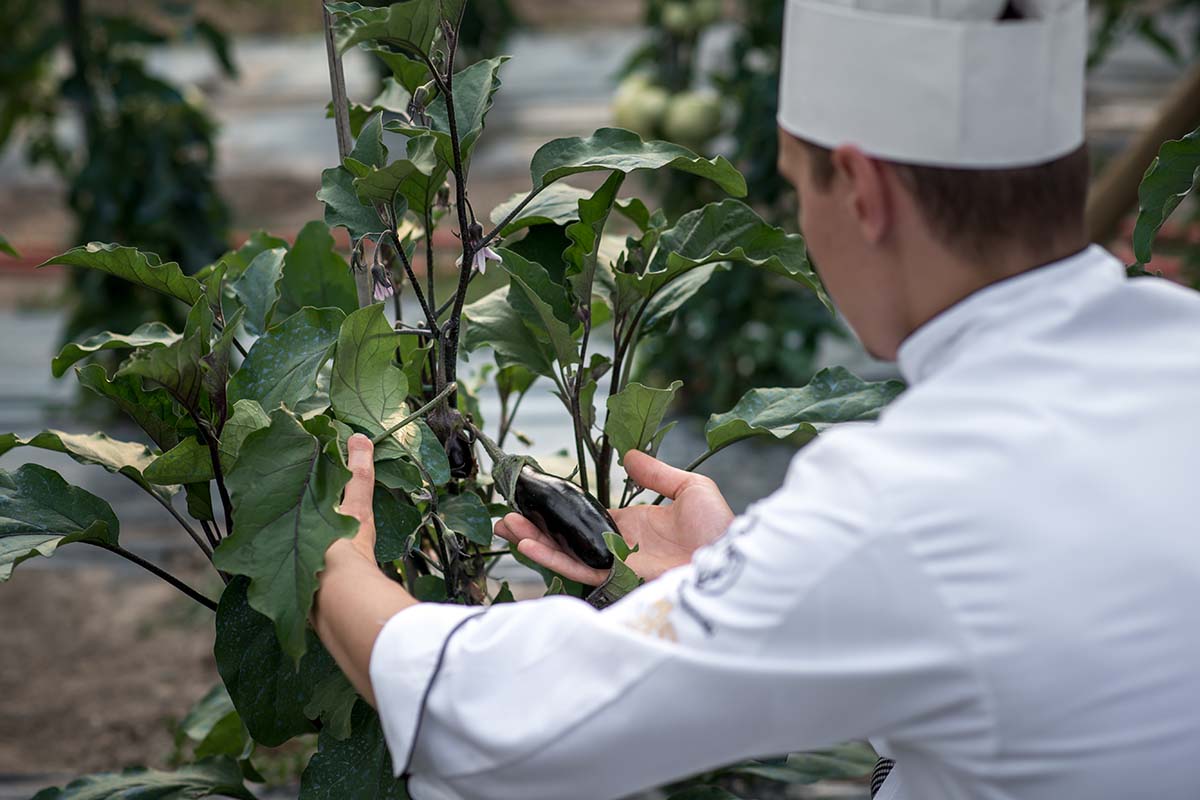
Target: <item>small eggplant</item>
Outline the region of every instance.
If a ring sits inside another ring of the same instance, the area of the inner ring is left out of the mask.
[[[471,444],[464,433],[460,431],[451,436],[445,446],[452,478],[461,480],[473,477],[476,466]]]
[[[613,557],[603,537],[604,532],[620,533],[610,514],[598,500],[573,483],[559,477],[543,473],[526,464],[522,466],[516,480],[511,501],[517,511],[530,520],[537,527],[588,566],[598,569],[610,569],[613,565]]]

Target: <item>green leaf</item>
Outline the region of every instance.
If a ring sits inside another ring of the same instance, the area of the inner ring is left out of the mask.
[[[247,437],[254,432],[270,426],[270,418],[258,404],[251,400],[241,400],[234,404],[233,412],[227,421],[221,433],[218,448],[223,470],[231,470],[237,461],[242,445]]]
[[[192,309],[182,338],[168,345],[138,349],[117,371],[116,377],[135,376],[165,389],[175,401],[186,409],[198,412],[203,381],[200,362],[207,349],[212,319],[207,303],[202,298]]]
[[[356,241],[364,235],[383,232],[387,227],[373,207],[364,206],[359,201],[355,186],[355,176],[343,166],[326,169],[322,172],[321,187],[315,197],[324,204],[324,222],[331,228],[343,227],[347,230],[352,240]]]
[[[503,581],[501,585],[492,601],[491,605],[506,603],[517,602],[507,581]]]
[[[346,315],[341,310],[332,308],[320,309],[305,308],[297,312],[282,323],[273,327],[253,345],[244,363],[228,384],[230,402],[246,399],[256,400],[264,410],[272,410],[282,404],[291,408],[317,393],[317,373],[330,356],[337,340],[338,330]]]
[[[362,127],[348,158],[353,160],[358,167],[381,167],[387,163],[388,150],[383,141],[382,112],[372,114]]]
[[[39,267],[54,265],[85,267],[109,274],[178,299],[190,306],[196,303],[204,294],[204,289],[198,280],[184,275],[176,262],[163,263],[156,254],[140,252],[135,248],[97,242],[93,242],[80,246],[45,261]]]
[[[202,280],[207,280],[221,265],[226,268],[225,280],[234,281],[241,276],[252,261],[263,251],[276,248],[288,248],[288,243],[284,240],[260,230],[252,234],[240,248],[227,252],[216,262],[197,273],[197,277]]]
[[[392,72],[393,79],[411,95],[428,82],[431,77],[427,66],[422,62],[414,59],[405,54],[391,51],[381,47],[367,47],[363,49],[382,60]],[[372,105],[378,105],[378,98]]]
[[[406,493],[412,493],[421,489],[423,485],[423,477],[419,469],[411,459],[394,458],[377,461],[375,465],[377,482],[388,488]]]
[[[376,560],[382,563],[388,563],[404,557],[410,553],[415,544],[417,532],[422,522],[422,514],[417,508],[388,491],[376,489],[373,500],[373,510],[376,528],[376,541],[375,552]],[[420,487],[420,480],[418,472],[416,489]]]
[[[102,773],[77,779],[63,788],[46,789],[36,794],[34,800],[152,800],[192,800],[216,796],[255,800],[255,796],[244,786],[240,765],[234,760],[227,758],[215,758],[184,766],[171,772],[135,767],[119,773]]]
[[[339,420],[364,430],[372,436],[379,435],[406,417],[409,411],[406,401],[409,389],[407,378],[394,362],[399,337],[386,319],[382,303],[358,310],[347,316],[342,324],[334,358],[330,390],[331,404]]]
[[[304,708],[304,713],[311,719],[320,719],[322,723],[322,732],[338,740],[347,739],[351,734],[351,715],[359,694],[335,663],[332,670],[313,686],[311,698]]]
[[[179,727],[180,733],[196,743],[195,757],[227,756],[240,760],[249,758],[254,746],[248,730],[242,722],[224,685],[219,683],[189,710]]]
[[[557,373],[554,367],[554,352],[548,343],[540,341],[526,322],[509,301],[510,286],[504,286],[465,306],[463,316],[465,324],[461,340],[463,351],[469,353],[483,347],[490,347],[494,352],[497,365],[502,368],[519,365],[539,375],[555,378]]]
[[[709,449],[714,451],[746,438],[767,435],[782,439],[798,434],[807,438],[817,435],[819,425],[874,419],[883,408],[902,392],[904,384],[899,381],[864,382],[841,366],[820,371],[807,386],[796,388],[761,388],[748,391],[729,412],[712,415],[704,428]]]
[[[670,795],[666,800],[739,800],[738,796],[718,786],[706,785],[699,785],[690,787]]]
[[[232,284],[231,289],[246,312],[244,323],[248,332],[255,336],[261,335],[269,328],[280,297],[278,285],[281,279],[284,259],[288,251],[284,248],[274,248],[259,253],[247,267],[241,276]]]
[[[1146,171],[1138,190],[1139,208],[1133,238],[1134,252],[1139,266],[1148,263],[1152,257],[1152,245],[1158,232],[1171,214],[1194,188],[1200,168],[1200,128],[1178,140],[1167,141],[1161,147],[1158,155]]]
[[[149,483],[162,486],[204,483],[213,480],[215,476],[208,447],[200,442],[194,435],[182,440],[178,445],[160,456],[151,463],[145,471],[145,478]]]
[[[444,579],[435,575],[421,575],[416,578],[413,584],[413,595],[419,602],[435,602],[442,603],[447,602],[448,598],[447,588]]]
[[[15,447],[28,446],[68,455],[78,463],[99,466],[111,473],[122,475],[132,480],[147,491],[155,493],[165,500],[168,494],[151,486],[144,477],[144,471],[154,462],[154,455],[145,445],[111,439],[105,433],[73,434],[55,430],[47,430],[29,438],[24,438],[9,434],[0,435],[0,456]]]
[[[663,232],[656,251],[646,272],[641,276],[619,275],[617,281],[627,281],[644,297],[652,296],[668,283],[692,269],[719,261],[741,263],[781,275],[812,288],[828,304],[823,291],[808,261],[803,236],[788,233],[765,222],[748,206],[738,200],[725,200],[685,214],[673,227]]]
[[[129,376],[109,379],[103,367],[97,364],[91,364],[75,371],[81,385],[101,396],[110,400],[144,430],[153,442],[161,449],[166,450],[175,446],[179,440],[180,417],[175,411],[169,395],[161,389],[145,390],[139,377]]]
[[[462,160],[468,164],[475,145],[484,127],[486,116],[492,105],[494,95],[502,85],[498,75],[501,67],[510,57],[501,56],[478,61],[454,75],[454,106]],[[436,142],[436,153],[439,161],[447,170],[454,167],[454,156],[446,103],[440,98],[428,107],[430,129],[412,127],[397,121],[387,124],[386,129],[410,136],[432,135]]]
[[[565,183],[557,183],[548,187],[540,193],[511,221],[501,230],[499,237],[505,238],[522,229],[544,224],[566,225],[579,219],[579,201],[590,198],[593,192]],[[499,224],[526,198],[526,193],[517,193],[493,210],[490,217],[493,224]]]
[[[665,331],[669,326],[674,314],[704,286],[716,271],[727,271],[731,266],[727,263],[714,263],[691,269],[674,279],[657,291],[646,306],[640,325],[643,334]]]
[[[20,257],[18,252],[3,235],[0,235],[0,252],[8,255],[14,258],[18,258]]]
[[[335,242],[327,225],[318,221],[311,221],[304,226],[298,235],[295,243],[284,259],[279,287],[280,295],[277,315],[285,319],[306,306],[317,308],[337,308],[348,314],[358,308],[355,281],[347,263],[335,249]]]
[[[248,579],[237,576],[226,588],[218,605],[214,654],[219,673],[239,714],[255,740],[268,747],[277,747],[295,736],[313,731],[314,727],[303,712],[309,702],[311,685],[306,675],[296,669],[295,662],[282,651],[272,621],[250,607],[247,595]],[[317,652],[316,636],[309,631],[310,657]]]
[[[55,472],[35,464],[26,464],[14,472],[0,470],[0,582],[8,580],[17,564],[35,556],[51,557],[61,545],[82,541],[108,545],[117,545],[120,524],[108,504],[103,500],[80,488],[70,485]]]
[[[310,432],[292,413],[283,408],[272,413],[270,427],[251,434],[243,443],[238,460],[225,479],[234,505],[234,531],[214,552],[214,565],[230,573],[250,577],[249,600],[252,607],[272,619],[284,651],[298,663],[307,646],[305,636],[307,619],[317,584],[316,575],[324,566],[325,552],[335,539],[352,536],[357,530],[358,522],[335,511],[350,475],[330,427],[326,441]],[[328,418],[316,417],[309,424],[317,423]]]
[[[788,767],[804,776],[804,781],[814,783],[821,780],[846,780],[860,778],[870,774],[878,757],[875,751],[866,743],[857,742],[840,745],[828,750],[805,753],[792,753],[785,759]]]
[[[404,780],[393,777],[392,763],[379,719],[374,710],[362,700],[355,704],[351,717],[351,736],[342,741],[323,729],[318,739],[318,750],[309,762],[301,777],[300,800],[345,800],[349,798],[372,798],[376,800],[408,800]]]
[[[603,535],[609,550],[614,554],[614,565],[604,585],[616,596],[620,597],[633,591],[643,583],[643,579],[631,568],[626,563],[628,558],[637,548],[630,549],[628,545],[620,535],[614,532],[605,532]]]
[[[387,44],[415,55],[428,55],[438,34],[443,11],[449,19],[456,22],[466,0],[411,0],[379,8],[363,6],[357,3],[348,2],[329,4],[335,18],[335,41],[339,53],[343,53],[350,47],[361,42],[374,41]]]
[[[233,347],[244,316],[244,309],[238,309],[226,322],[224,328],[214,343],[209,353],[201,358],[202,387],[210,399],[209,417],[219,431],[227,421],[228,409],[227,385],[229,378]]]
[[[70,343],[64,346],[57,357],[52,360],[52,372],[55,377],[61,377],[71,365],[98,351],[116,349],[133,349],[145,347],[166,346],[179,340],[180,336],[162,322],[149,322],[138,327],[130,335],[118,334],[106,331],[95,335],[80,343]]]
[[[361,176],[354,179],[353,184],[359,203],[367,205],[379,202],[391,208],[398,198],[407,198],[402,189],[406,181],[413,177],[415,172],[427,177],[433,174],[436,168],[435,148],[437,143],[434,137],[429,135],[418,135],[408,140],[406,157],[392,162],[381,168],[372,168]]]
[[[613,172],[600,188],[588,198],[579,202],[579,212],[580,220],[567,228],[567,234],[573,245],[564,253],[564,257],[571,266],[571,281],[577,298],[583,303],[590,304],[602,245],[602,234],[625,176],[620,172]]]
[[[490,546],[493,536],[492,526],[490,516],[482,500],[471,491],[459,495],[446,498],[439,507],[443,520],[450,529],[462,535],[472,542],[485,547]]]
[[[605,421],[604,430],[618,454],[622,464],[625,454],[630,450],[643,448],[653,443],[658,435],[663,418],[678,388],[682,386],[682,381],[675,381],[666,389],[651,388],[638,383],[630,383],[618,393],[607,400],[608,413]]]
[[[593,171],[619,171],[627,174],[636,170],[669,168],[711,180],[728,193],[738,197],[745,196],[747,191],[745,180],[732,164],[722,156],[708,160],[683,147],[665,141],[644,141],[636,133],[616,128],[601,128],[588,138],[573,137],[554,140],[542,146],[535,154],[530,165],[533,188],[540,188],[569,175]]]
[[[569,365],[579,362],[578,348],[575,341],[574,330],[580,327],[572,312],[570,301],[563,286],[552,281],[545,269],[513,252],[501,248],[502,265],[511,277],[507,300],[513,311],[523,320],[537,339],[549,343],[559,364]]]

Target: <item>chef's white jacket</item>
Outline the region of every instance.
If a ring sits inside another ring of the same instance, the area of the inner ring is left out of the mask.
[[[387,622],[374,647],[369,671],[390,753],[417,798],[613,798],[730,762],[868,738],[898,763],[879,796],[895,799],[1073,800],[1200,797],[1200,537],[1200,297],[1158,279],[1126,280],[1122,264],[1096,246],[1061,261],[984,288],[927,323],[903,343],[898,362],[911,387],[874,423],[829,431],[795,457],[782,489],[750,507],[717,542],[697,552],[692,562],[644,586],[603,612],[562,596],[487,609],[422,603]]]

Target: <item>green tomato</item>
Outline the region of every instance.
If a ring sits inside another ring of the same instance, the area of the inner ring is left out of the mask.
[[[674,0],[665,5],[662,10],[661,21],[664,28],[672,34],[679,36],[689,36],[697,30],[698,24],[698,19],[691,6],[685,2]]]
[[[703,145],[715,136],[721,129],[722,108],[720,97],[712,92],[702,92],[691,91],[678,94],[669,103],[662,125],[665,139],[686,145]]]
[[[723,15],[723,5],[722,0],[693,0],[693,12],[697,21],[698,27],[704,27],[715,23],[722,19]]]
[[[667,109],[670,98],[666,91],[651,84],[645,76],[635,75],[622,82],[615,95],[613,107],[614,119],[618,127],[629,129],[646,138],[654,137]]]

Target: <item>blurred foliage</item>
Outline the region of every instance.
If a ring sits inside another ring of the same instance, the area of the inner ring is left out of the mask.
[[[168,33],[130,16],[88,12],[82,0],[48,3],[37,0],[8,0],[0,6],[0,28],[9,33],[9,46],[0,58],[0,147],[15,146],[20,125],[27,160],[52,167],[67,185],[69,206],[75,218],[74,242],[122,241],[179,262],[189,272],[203,267],[224,250],[229,214],[214,185],[214,122],[195,96],[151,73],[144,62],[147,51],[186,36],[208,44],[225,74],[236,75],[227,40],[213,23],[194,15],[190,3],[158,3],[154,11],[179,23]],[[149,320],[177,315],[160,297],[96,273],[82,272],[72,274],[75,303],[64,336],[69,339],[105,328],[128,331]],[[56,69],[55,56],[63,51],[69,55],[67,69]],[[73,110],[79,126],[66,124]]]
[[[1090,7],[1093,13],[1099,16],[1099,22],[1095,29],[1089,52],[1088,64],[1089,68],[1099,65],[1122,39],[1132,36],[1142,40],[1174,62],[1183,63],[1200,49],[1200,28],[1196,28],[1191,45],[1192,54],[1181,52],[1176,40],[1169,32],[1175,29],[1183,15],[1196,12],[1200,5],[1200,0],[1093,0]]]
[[[778,144],[775,124],[784,0],[740,0],[735,18],[726,20],[722,3],[711,5],[702,0],[648,0],[645,13],[650,36],[629,60],[617,99],[617,123],[656,123],[660,129],[639,131],[678,140],[680,133],[653,119],[656,97],[629,99],[640,84],[658,87],[667,94],[664,118],[678,97],[713,92],[719,95],[720,120],[702,141],[684,142],[711,155],[719,151],[730,157],[747,178],[749,201],[772,224],[797,230],[796,195],[776,170]],[[643,380],[660,383],[663,376],[688,375],[689,379],[678,398],[683,411],[704,416],[729,407],[752,386],[793,386],[805,384],[816,371],[815,354],[822,335],[842,335],[842,329],[812,292],[768,273],[717,272],[691,302],[681,309],[667,334],[645,342],[637,370]],[[656,185],[669,218],[712,198],[712,186],[689,176],[659,174]],[[735,24],[729,56],[711,73],[703,76],[696,59],[701,39],[709,26]],[[621,119],[622,100],[648,120]],[[707,81],[713,88],[697,89]]]

